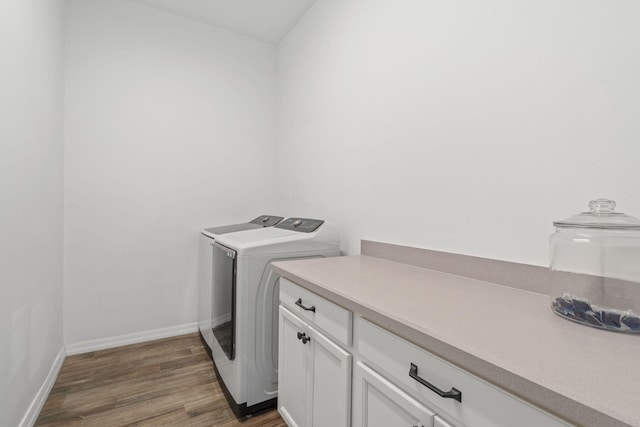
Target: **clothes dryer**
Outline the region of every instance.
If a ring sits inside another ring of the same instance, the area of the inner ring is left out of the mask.
[[[214,273],[214,290],[232,295],[227,309],[232,315],[225,325],[226,333],[214,334],[213,353],[214,365],[229,404],[237,416],[248,415],[275,405],[277,396],[278,336],[278,321],[279,275],[272,270],[272,261],[339,256],[340,235],[335,227],[321,220],[302,218],[290,218],[273,227],[253,230],[219,236],[214,244],[213,255]]]
[[[218,294],[213,290],[213,244],[216,238],[222,235],[249,230],[258,229],[275,225],[282,221],[285,217],[266,215],[262,215],[247,223],[242,223],[202,229],[199,243],[198,266],[198,325],[201,337],[208,347],[209,354],[213,346],[214,334],[212,330],[230,319],[230,312],[224,312],[226,305],[225,300],[232,297],[224,293]]]

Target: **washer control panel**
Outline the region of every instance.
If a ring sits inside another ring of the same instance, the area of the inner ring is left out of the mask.
[[[252,224],[260,225],[264,227],[270,227],[275,225],[281,222],[284,218],[284,217],[275,216],[267,215],[262,215],[257,218],[249,222]]]
[[[316,231],[324,222],[323,220],[303,218],[288,218],[274,227],[289,230],[308,233]]]

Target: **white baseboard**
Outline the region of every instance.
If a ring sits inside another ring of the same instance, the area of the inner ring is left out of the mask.
[[[123,335],[101,339],[87,341],[66,345],[66,355],[72,355],[132,344],[138,343],[185,334],[199,331],[197,322],[181,325]]]
[[[40,412],[46,401],[58,375],[66,356],[65,348],[63,347],[59,352],[54,361],[48,375],[22,419],[19,425],[21,427],[32,427],[35,423]]]

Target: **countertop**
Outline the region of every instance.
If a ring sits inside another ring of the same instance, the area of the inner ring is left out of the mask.
[[[574,424],[586,426],[640,426],[640,336],[617,333],[591,328],[564,320],[551,312],[547,295],[368,256],[362,255],[274,263],[275,270],[283,276],[472,373]]]

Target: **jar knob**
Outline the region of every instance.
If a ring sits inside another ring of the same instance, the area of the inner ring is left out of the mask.
[[[589,202],[590,212],[594,214],[599,214],[610,213],[614,212],[616,205],[615,201],[607,199],[596,199],[598,200],[593,200]]]

